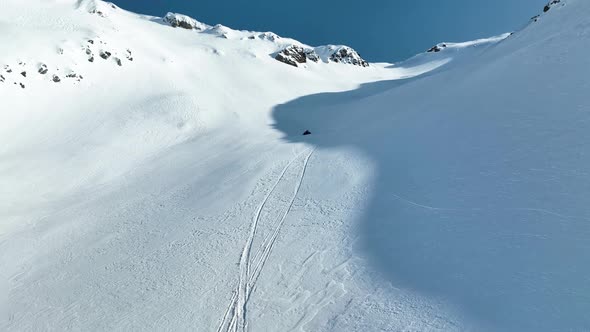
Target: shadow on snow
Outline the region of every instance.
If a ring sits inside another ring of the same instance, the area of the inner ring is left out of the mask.
[[[590,283],[580,269],[586,265],[588,224],[583,218],[562,215],[543,203],[560,202],[567,198],[551,194],[552,187],[530,169],[543,167],[554,160],[540,151],[530,151],[508,126],[494,125],[494,112],[438,112],[445,103],[439,105],[436,97],[424,98],[406,89],[403,94],[413,102],[398,103],[396,91],[428,77],[418,77],[411,79],[365,84],[353,91],[309,95],[276,107],[273,112],[274,128],[284,133],[284,139],[290,142],[305,142],[323,149],[346,146],[358,149],[376,162],[378,171],[369,203],[359,223],[362,245],[357,254],[366,258],[370,268],[385,276],[394,286],[413,290],[425,295],[449,301],[471,317],[499,330],[558,330],[569,322],[579,329],[578,322],[590,323],[586,316],[590,309],[588,298]],[[585,192],[582,184],[573,184],[570,193]],[[583,204],[583,196],[570,204]],[[302,136],[304,130],[311,130],[312,136]],[[399,109],[400,105],[411,105],[411,109]]]

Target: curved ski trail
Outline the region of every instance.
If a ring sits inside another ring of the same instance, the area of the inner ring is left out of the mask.
[[[236,290],[231,297],[230,302],[217,331],[246,331],[247,327],[246,312],[246,307],[253,289],[266,263],[286,218],[293,206],[302,185],[308,165],[310,159],[315,149],[311,149],[303,161],[302,169],[297,179],[297,183],[288,205],[271,234],[265,237],[261,245],[258,249],[253,259],[250,259],[253,245],[256,234],[262,219],[262,214],[263,210],[285,177],[288,171],[295,162],[300,159],[303,152],[299,154],[288,163],[282,171],[270,190],[266,195],[257,209],[252,222],[249,234],[240,257],[238,285]]]

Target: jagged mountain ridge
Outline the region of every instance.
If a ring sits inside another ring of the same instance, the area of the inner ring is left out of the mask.
[[[277,60],[296,67],[309,61],[317,63],[321,60],[324,64],[330,62],[348,64],[364,67],[368,67],[369,63],[362,58],[353,48],[343,45],[329,45],[313,47],[308,46],[296,41],[291,44],[289,40],[285,43],[279,41],[283,38],[272,32],[261,32],[237,31],[221,25],[210,26],[186,15],[168,12],[162,20],[173,27],[177,27],[207,33],[211,33],[223,38],[231,39],[260,39],[278,43],[283,48],[273,56]]]

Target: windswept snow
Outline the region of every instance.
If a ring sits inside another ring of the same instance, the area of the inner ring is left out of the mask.
[[[0,168],[0,330],[380,331],[589,331],[588,235],[590,235],[588,132],[590,101],[587,96],[590,59],[586,56],[590,38],[590,4],[583,0],[565,0],[519,32],[470,42],[438,44],[442,51],[423,53],[398,64],[374,63],[364,67],[358,54],[345,46],[312,47],[269,32],[238,31],[221,25],[206,25],[180,14],[168,14],[165,19],[134,14],[103,1],[45,0],[0,0]],[[321,61],[307,61],[299,69],[274,60],[275,55],[292,45],[315,52]],[[335,62],[331,57],[343,48],[350,59]],[[191,29],[174,29],[169,22],[185,22]]]

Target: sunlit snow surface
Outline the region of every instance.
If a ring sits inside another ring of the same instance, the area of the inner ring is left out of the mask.
[[[590,3],[582,0],[565,0],[517,33],[468,43],[448,43],[442,52],[421,54],[399,64],[371,64],[368,68],[321,61],[294,68],[273,59],[272,55],[296,41],[267,33],[234,30],[220,25],[207,25],[202,31],[171,27],[161,18],[136,15],[105,2],[62,0],[0,0],[0,219],[0,330],[395,331],[590,331],[590,241],[590,136],[590,83]]]

